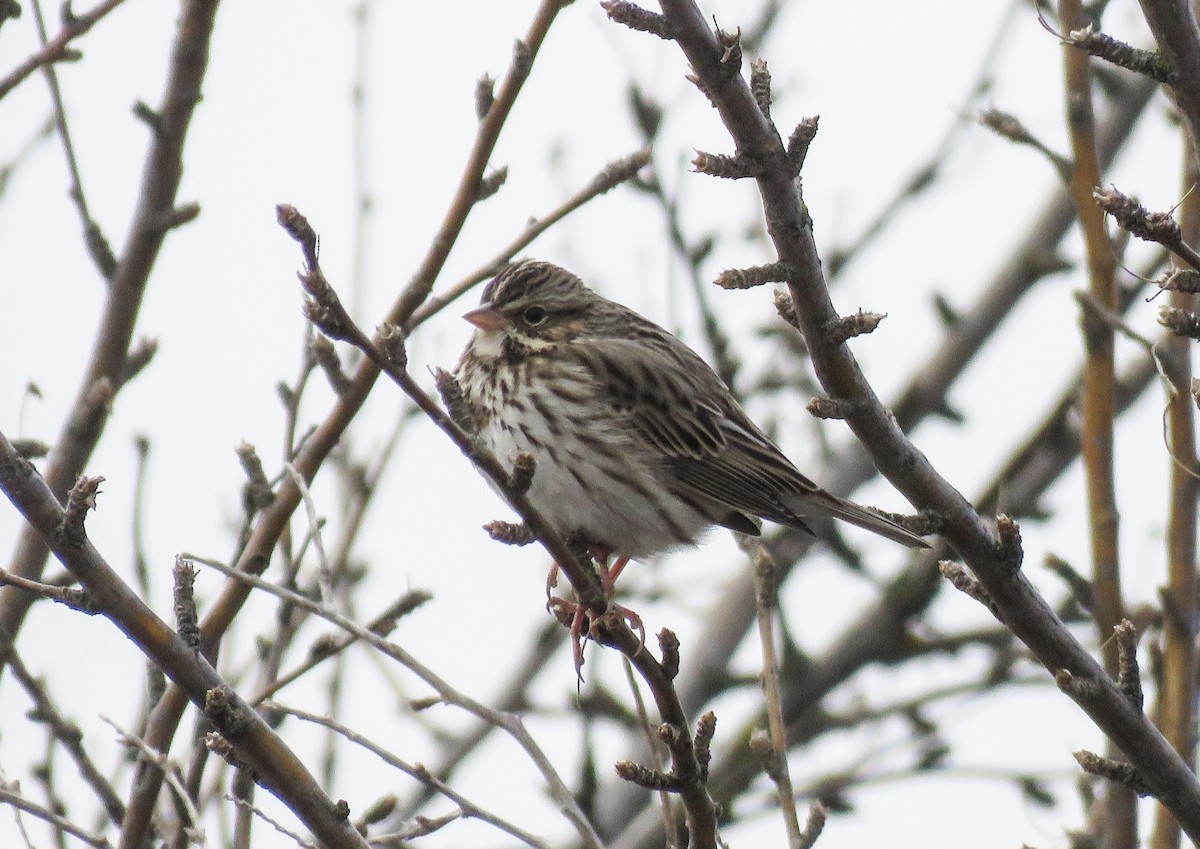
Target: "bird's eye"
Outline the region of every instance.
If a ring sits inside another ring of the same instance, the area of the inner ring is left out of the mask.
[[[526,308],[523,314],[523,318],[526,324],[530,326],[538,326],[546,320],[548,313],[543,307],[534,305]]]

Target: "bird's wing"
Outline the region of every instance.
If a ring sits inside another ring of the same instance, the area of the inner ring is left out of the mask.
[[[648,446],[658,452],[681,496],[715,501],[737,511],[791,525],[801,525],[800,518],[785,505],[795,502],[795,496],[818,491],[818,486],[798,471],[766,435],[745,415],[719,378],[696,354],[673,338],[653,336],[636,339],[594,339],[575,347],[582,365],[588,369]]]

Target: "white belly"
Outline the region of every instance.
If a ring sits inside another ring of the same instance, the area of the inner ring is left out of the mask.
[[[711,523],[663,487],[658,477],[662,472],[625,422],[619,412],[589,396],[564,400],[551,396],[535,370],[531,381],[524,363],[512,385],[502,387],[494,375],[460,374],[465,395],[476,409],[491,409],[501,392],[507,400],[500,413],[481,420],[480,438],[510,473],[519,452],[534,456],[536,467],[528,494],[530,501],[556,530],[563,534],[580,533],[591,543],[605,546],[624,556],[645,557],[691,542]],[[588,378],[581,372],[575,386],[587,386]]]

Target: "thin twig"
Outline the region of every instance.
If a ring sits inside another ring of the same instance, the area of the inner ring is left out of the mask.
[[[779,678],[779,661],[775,645],[774,630],[779,575],[775,561],[763,546],[757,545],[753,552],[753,565],[756,584],[756,603],[760,644],[762,653],[762,686],[765,698],[770,738],[767,774],[776,786],[790,849],[801,849],[801,832],[787,757],[788,743],[783,711]]]
[[[549,228],[600,195],[610,190],[620,183],[632,179],[639,169],[650,162],[650,150],[644,149],[631,155],[609,163],[581,189],[545,215],[535,218],[503,248],[485,263],[440,294],[431,296],[414,312],[404,329],[409,333],[480,283],[494,276],[515,256]]]
[[[0,803],[7,805],[30,814],[50,824],[54,827],[70,834],[95,849],[112,849],[112,845],[103,836],[91,834],[64,817],[14,792],[0,782]]]
[[[68,496],[66,510],[26,459],[20,457],[5,436],[0,432],[0,488],[45,543],[88,591],[98,611],[113,622],[197,704],[205,707],[218,692],[229,707],[228,714],[238,716],[237,724],[221,725],[222,716],[207,712],[221,733],[232,740],[237,752],[259,771],[260,780],[288,804],[314,833],[332,846],[361,849],[366,845],[340,814],[337,807],[317,785],[305,767],[253,709],[240,700],[206,660],[184,641],[125,584],[89,541],[83,528],[82,515],[95,496],[96,478],[83,478]],[[122,834],[126,838],[131,811],[127,808]]]
[[[284,468],[286,472],[300,491],[309,524],[309,531],[318,560],[318,583],[324,603],[332,606],[334,599],[333,578],[325,551],[321,530],[323,523],[318,516],[316,507],[303,477],[291,463],[285,463]]]
[[[548,758],[528,733],[517,716],[496,711],[460,692],[405,650],[352,620],[306,597],[254,576],[243,573],[218,561],[191,554],[184,554],[187,558],[204,565],[246,585],[269,593],[326,620],[380,651],[414,673],[439,694],[443,700],[489,722],[509,734],[524,750],[541,773],[550,791],[586,846],[600,849],[602,842],[573,798],[569,789],[555,771]]]
[[[95,792],[111,822],[118,825],[123,818],[125,807],[108,780],[96,766],[83,742],[83,734],[78,725],[64,717],[50,697],[44,682],[34,677],[25,666],[19,654],[13,651],[9,661],[11,671],[36,706],[36,719],[49,727],[54,737],[67,752],[76,765],[81,778]]]
[[[172,763],[166,754],[151,747],[141,738],[126,731],[110,719],[102,716],[102,720],[117,732],[119,741],[123,744],[139,751],[141,757],[159,769],[168,785],[174,793],[176,803],[180,805],[186,813],[187,821],[183,828],[188,833],[190,841],[204,847],[207,843],[199,812],[194,801],[187,792],[179,778],[176,765]]]
[[[63,150],[71,183],[67,192],[76,206],[81,222],[87,251],[105,280],[111,279],[115,271],[116,259],[107,240],[89,211],[82,180],[69,129],[65,108],[56,70],[51,62],[42,67],[50,90],[57,131]],[[49,43],[41,6],[41,0],[32,0],[35,21],[44,50]]]
[[[427,295],[459,235],[473,204],[474,191],[486,168],[499,135],[550,26],[561,9],[561,0],[543,0],[491,110],[481,124],[454,198],[412,282],[389,311],[386,321],[402,326]],[[377,366],[366,360],[357,369],[349,389],[339,396],[324,421],[312,431],[291,462],[308,482],[339,443],[365,401],[378,376]],[[262,513],[237,558],[240,570],[259,572],[266,567],[300,500],[299,490],[288,479],[269,508]],[[229,581],[210,608],[201,627],[205,644],[211,647],[219,641],[248,599],[249,587],[239,581]],[[173,736],[187,704],[185,693],[171,687],[158,703],[148,724],[147,739],[157,745],[164,745]],[[121,849],[139,849],[149,823],[158,789],[153,774],[145,782],[137,782],[126,825],[131,841]]]
[[[68,47],[70,42],[86,33],[100,20],[124,2],[124,0],[104,0],[87,13],[70,15],[64,23],[62,30],[38,51],[29,57],[0,81],[0,100],[39,68],[64,59],[68,57]]]
[[[374,742],[334,719],[276,703],[268,703],[267,707],[327,728],[353,743],[368,750],[390,765],[428,786],[456,804],[461,809],[463,816],[486,822],[534,849],[551,849],[548,842],[472,802],[453,788],[433,776],[422,766],[410,763],[396,756]]]

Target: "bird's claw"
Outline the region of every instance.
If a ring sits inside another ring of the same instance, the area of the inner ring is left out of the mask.
[[[558,565],[554,564],[547,578],[546,586],[547,598],[546,607],[570,632],[574,665],[579,682],[583,683],[582,668],[584,661],[584,640],[596,638],[595,631],[598,626],[599,618],[593,615],[581,604],[553,595],[553,589],[557,586],[559,569]],[[607,563],[609,552],[593,547],[591,553],[599,568],[602,589],[609,610],[614,612],[632,629],[637,632],[644,648],[646,639],[645,627],[639,615],[629,608],[615,602],[615,582],[630,560],[626,557],[618,557],[610,568]]]

